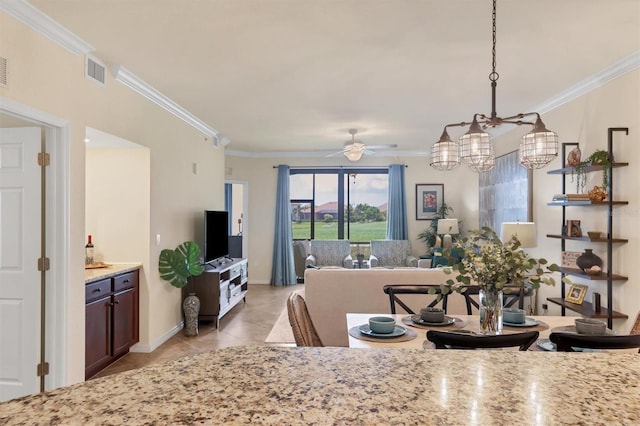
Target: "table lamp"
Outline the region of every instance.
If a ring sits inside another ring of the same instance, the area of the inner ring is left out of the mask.
[[[503,222],[501,228],[501,239],[503,243],[509,240],[512,236],[516,236],[520,242],[522,248],[532,248],[537,246],[536,229],[534,222]]]
[[[459,234],[458,219],[439,219],[438,221],[436,233],[444,236],[443,237],[442,244],[443,248],[452,248],[452,239],[451,235],[455,235]]]

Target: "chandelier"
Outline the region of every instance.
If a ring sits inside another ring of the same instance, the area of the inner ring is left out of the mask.
[[[492,21],[492,70],[488,77],[491,83],[492,103],[492,110],[490,116],[480,113],[475,113],[471,122],[464,122],[447,124],[439,140],[431,147],[430,166],[440,170],[449,170],[455,168],[458,164],[463,163],[476,172],[484,172],[492,169],[495,164],[495,153],[491,135],[484,130],[488,128],[494,128],[504,123],[513,124],[520,126],[524,124],[533,126],[532,130],[522,137],[519,149],[519,160],[521,165],[529,169],[537,169],[543,167],[553,160],[558,155],[558,138],[556,133],[547,130],[538,112],[522,113],[502,118],[496,114],[496,88],[499,75],[496,71],[496,0],[493,0]],[[450,127],[464,127],[469,125],[469,130],[459,138],[459,143],[453,142],[446,129]],[[535,118],[535,121],[525,121],[524,118]]]

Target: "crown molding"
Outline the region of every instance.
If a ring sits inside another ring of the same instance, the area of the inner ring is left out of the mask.
[[[328,158],[329,155],[335,153],[335,151],[289,151],[267,152],[253,152],[234,150],[226,150],[225,155],[230,156],[248,158]],[[401,151],[395,150],[393,151],[378,151],[370,157],[380,158],[389,157],[428,157],[428,151]],[[368,156],[364,155],[363,158]]]
[[[116,65],[111,68],[115,79],[116,80],[155,103],[177,117],[183,120],[206,135],[212,138],[215,148],[220,141],[224,146],[230,143],[229,139],[220,135],[218,131],[207,124],[141,79],[123,66]]]
[[[23,23],[33,30],[40,33],[49,39],[76,55],[80,55],[87,54],[96,49],[92,46],[27,2],[23,0],[0,0],[0,10],[1,10]]]
[[[606,68],[579,82],[539,105],[531,110],[543,114],[561,106],[562,105],[588,93],[621,76],[640,67],[640,51],[636,51],[631,54],[614,63]]]

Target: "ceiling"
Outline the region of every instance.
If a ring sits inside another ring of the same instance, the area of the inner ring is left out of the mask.
[[[395,154],[425,152],[441,135],[444,124],[470,120],[475,112],[490,114],[491,20],[491,1],[485,0],[112,0],[30,0],[31,4],[96,48],[92,54],[109,66],[122,65],[231,140],[228,150],[235,154],[265,156],[296,152],[337,151],[349,137],[348,128],[358,128],[358,139],[368,144],[399,144]],[[500,74],[497,91],[497,113],[504,116],[532,111],[565,90],[640,50],[640,0],[499,0],[497,16],[497,70]]]

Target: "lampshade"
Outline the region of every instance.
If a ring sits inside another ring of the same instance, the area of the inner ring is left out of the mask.
[[[458,219],[439,219],[438,221],[436,234],[446,235],[444,234],[454,235],[459,234]]]
[[[468,132],[461,136],[459,140],[460,144],[460,161],[468,166],[473,170],[477,172],[490,170],[495,164],[495,153],[493,143],[489,134],[483,131],[475,117]]]
[[[536,227],[534,222],[503,222],[501,228],[501,240],[504,242],[508,241],[512,236],[516,236],[521,243],[521,246],[525,248],[531,248],[536,247],[537,243],[536,232]]]
[[[540,118],[538,118],[532,131],[522,137],[519,149],[519,154],[520,164],[525,167],[531,169],[537,169],[543,167],[553,160],[558,155],[558,138],[557,134],[546,129]]]

